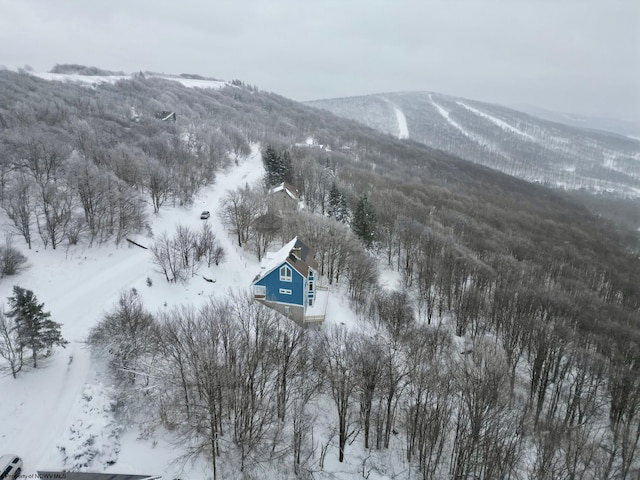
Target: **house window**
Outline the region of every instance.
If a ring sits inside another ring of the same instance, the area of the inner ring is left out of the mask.
[[[287,265],[283,265],[280,269],[280,281],[287,282],[292,282],[292,269]]]
[[[288,289],[286,289],[280,288],[279,291],[280,295],[281,294],[291,295],[292,294],[292,290]]]
[[[309,297],[311,298],[308,298],[308,306],[311,306],[309,307],[313,306],[313,297]]]
[[[312,291],[313,291],[313,282],[309,282],[309,290]]]

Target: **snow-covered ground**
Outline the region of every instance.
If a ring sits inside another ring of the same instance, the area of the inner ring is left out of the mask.
[[[493,152],[505,158],[509,158],[509,155],[496,145],[490,138],[486,138],[471,131],[466,129],[459,123],[452,118],[450,112],[446,110],[443,106],[435,102],[431,94],[429,94],[429,99],[440,115],[453,127],[467,137],[485,149]]]
[[[93,408],[104,403],[104,389],[100,385],[108,380],[92,362],[85,340],[89,331],[116,302],[122,290],[136,288],[142,296],[145,307],[152,311],[178,304],[203,302],[208,295],[226,291],[230,287],[247,287],[258,269],[258,262],[237,248],[214,216],[209,221],[227,253],[227,261],[222,265],[200,273],[215,279],[217,283],[208,283],[198,276],[186,285],[169,285],[154,268],[149,251],[124,243],[118,247],[113,245],[96,248],[42,249],[22,250],[29,260],[29,268],[18,276],[5,278],[0,285],[0,298],[4,300],[11,295],[14,284],[31,289],[56,321],[62,323],[62,335],[70,342],[66,349],[58,349],[35,370],[24,371],[14,380],[9,374],[0,378],[0,453],[18,453],[24,460],[23,473],[29,475],[40,469],[56,470],[65,466],[57,446],[65,446],[68,451],[80,448],[72,442],[73,431],[96,428],[95,422],[103,421]],[[219,175],[215,184],[203,191],[193,206],[186,208],[162,208],[161,213],[151,220],[154,233],[174,231],[177,224],[199,228],[199,212],[206,209],[215,212],[228,188],[258,181],[263,173],[260,156],[256,149],[250,158],[228,172]],[[142,445],[136,445],[136,432],[128,432],[121,441],[120,456],[111,471],[161,474],[172,470],[170,451],[146,454],[154,463],[140,462]],[[137,241],[142,244],[151,244],[151,238],[139,237]],[[146,285],[147,276],[153,280],[152,288]],[[101,470],[102,465],[97,463],[91,468]],[[86,397],[96,400],[89,406]],[[146,448],[153,449],[152,442],[147,442]],[[6,223],[2,230],[10,230]]]
[[[130,75],[97,75],[65,74],[61,74],[45,72],[34,73],[31,74],[45,80],[54,81],[58,81],[69,82],[92,85],[96,85],[102,83],[115,83],[121,80],[128,80],[133,77]],[[202,79],[193,79],[176,76],[153,74],[145,74],[146,77],[156,78],[160,78],[168,80],[176,81],[189,88],[208,88],[217,89],[229,84],[225,81]]]
[[[429,94],[429,98],[431,102],[443,118],[445,118],[450,125],[451,125],[463,134],[468,137],[473,138],[473,136],[458,123],[452,119],[448,111],[446,110],[440,105],[434,101],[431,94]]]
[[[405,139],[409,138],[409,133],[408,124],[405,116],[403,111],[396,105],[388,99],[384,97],[384,100],[392,106],[394,110],[396,118],[398,128],[398,132],[397,137],[400,139]]]
[[[407,121],[405,116],[402,110],[398,107],[394,105],[394,108],[398,124],[399,131],[398,138],[403,139],[409,138],[409,133]]]
[[[165,478],[210,478],[206,461],[184,465],[173,461],[181,455],[169,438],[158,436],[142,439],[135,427],[123,430],[111,416],[109,378],[100,362],[93,359],[85,341],[90,330],[107,312],[112,310],[122,291],[135,288],[141,296],[145,307],[152,312],[178,305],[203,303],[211,295],[223,295],[231,288],[247,288],[261,267],[255,256],[237,247],[234,236],[228,234],[217,219],[216,213],[226,192],[236,186],[258,182],[264,173],[259,150],[255,147],[250,157],[218,176],[214,185],[203,190],[192,206],[185,208],[162,207],[161,212],[150,220],[153,234],[173,233],[178,224],[198,229],[200,225],[199,213],[204,209],[213,212],[209,222],[227,254],[225,263],[201,270],[201,275],[214,279],[215,283],[206,282],[201,276],[196,276],[187,284],[168,284],[151,262],[151,252],[125,242],[119,246],[112,245],[95,248],[77,247],[53,250],[36,247],[31,251],[21,248],[29,260],[29,268],[19,275],[3,279],[0,285],[0,299],[7,299],[16,284],[33,291],[55,321],[62,323],[62,335],[70,342],[66,349],[58,349],[35,370],[27,368],[14,380],[9,374],[0,378],[0,454],[15,453],[23,458],[25,475],[33,474],[38,470],[58,470],[86,464],[82,471],[101,471],[161,475]],[[345,297],[331,294],[325,323],[354,324],[354,316]],[[145,246],[152,244],[152,238],[140,235],[134,240]],[[10,231],[8,220],[2,230]],[[16,237],[15,245],[21,247],[20,238]],[[151,278],[152,286],[147,286],[147,278]],[[335,470],[345,469],[341,463]]]
[[[509,132],[514,133],[520,136],[529,140],[534,140],[532,136],[525,132],[507,123],[502,120],[491,115],[485,113],[477,109],[458,101],[457,104],[477,115],[488,120],[498,126],[502,129]]]

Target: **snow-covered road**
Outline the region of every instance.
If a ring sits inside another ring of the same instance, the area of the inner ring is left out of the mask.
[[[0,285],[0,298],[4,299],[11,295],[13,284],[30,289],[51,313],[53,319],[63,324],[62,335],[70,342],[66,349],[56,349],[53,356],[41,362],[37,370],[26,368],[15,380],[9,375],[0,376],[0,454],[17,453],[24,461],[23,473],[29,475],[40,469],[61,469],[63,460],[57,448],[60,441],[68,437],[70,426],[78,419],[81,394],[86,384],[98,381],[89,350],[84,342],[90,330],[114,304],[122,290],[134,287],[141,293],[145,305],[151,312],[162,306],[202,301],[213,291],[211,285],[195,277],[189,285],[167,285],[162,276],[154,270],[150,252],[124,242],[120,247],[79,248],[23,251],[29,258],[29,268],[19,276],[3,279]],[[199,212],[206,209],[212,211],[211,226],[227,252],[227,264],[234,268],[215,267],[203,274],[217,278],[214,290],[223,291],[232,286],[247,286],[257,271],[257,261],[244,257],[244,253],[237,248],[217,220],[216,213],[227,190],[246,183],[253,184],[261,178],[263,171],[259,150],[255,147],[250,157],[218,176],[215,185],[203,190],[192,206],[187,208],[164,208],[151,221],[153,232],[173,232],[177,224],[200,228]],[[151,238],[139,237],[139,243],[152,244]],[[154,281],[150,288],[146,283],[148,277]],[[143,471],[150,466],[135,466]]]

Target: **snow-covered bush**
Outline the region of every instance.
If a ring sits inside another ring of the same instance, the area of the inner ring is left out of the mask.
[[[116,462],[120,449],[119,436],[123,428],[116,422],[113,414],[114,402],[108,389],[101,384],[95,385],[86,385],[79,403],[78,417],[70,427],[69,437],[59,442],[58,449],[63,457],[64,469],[68,471],[78,471],[89,468],[97,470],[106,468]]]
[[[11,237],[7,236],[5,245],[0,247],[0,277],[14,275],[23,270],[27,262],[26,258],[18,249],[14,247]]]

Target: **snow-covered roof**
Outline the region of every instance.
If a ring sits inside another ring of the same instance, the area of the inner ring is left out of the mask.
[[[264,276],[283,263],[287,258],[294,247],[297,241],[297,237],[293,237],[295,238],[289,242],[278,251],[276,252],[268,252],[262,260],[261,265],[261,271],[258,277],[262,277]]]
[[[309,268],[317,270],[318,266],[317,262],[314,258],[313,250],[302,241],[296,237],[278,251],[266,254],[261,263],[261,270],[254,280],[254,282],[267,275],[276,268],[286,261],[296,270],[305,277],[309,274]],[[296,250],[295,254],[291,255],[292,250]]]
[[[171,111],[160,111],[155,114],[156,118],[163,120],[161,121],[166,121],[171,119],[175,121],[176,120],[176,116],[175,112]]]
[[[270,193],[274,193],[278,192],[283,191],[290,197],[295,200],[297,200],[297,191],[294,187],[289,184],[288,185],[285,181],[283,183],[271,188]]]

